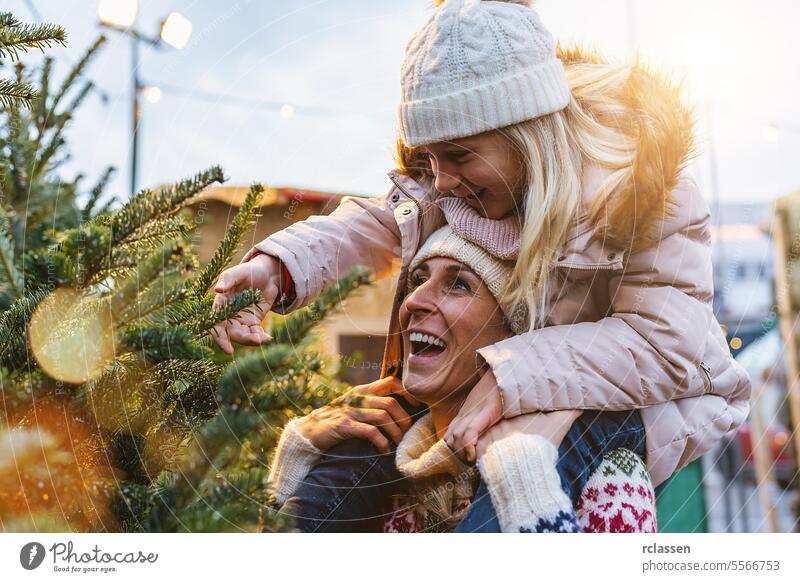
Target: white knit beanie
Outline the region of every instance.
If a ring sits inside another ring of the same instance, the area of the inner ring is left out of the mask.
[[[401,101],[398,112],[400,138],[409,147],[470,136],[538,117],[564,109],[570,101],[570,90],[563,65],[557,57],[553,38],[527,0],[488,1],[484,0],[446,0],[407,44],[401,71]]]
[[[447,257],[457,260],[470,268],[484,283],[497,301],[507,320],[510,328],[516,335],[524,332],[527,328],[526,316],[528,311],[523,304],[512,306],[502,301],[502,291],[507,281],[511,278],[514,262],[498,259],[479,246],[459,236],[449,225],[445,225],[430,235],[412,259],[409,271],[412,271],[423,262],[434,257]]]

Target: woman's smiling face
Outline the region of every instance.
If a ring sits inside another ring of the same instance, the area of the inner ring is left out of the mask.
[[[399,312],[404,355],[403,386],[416,398],[430,406],[463,399],[481,376],[476,364],[476,350],[504,339],[512,335],[505,325],[502,312],[496,300],[484,283],[470,268],[452,258],[434,257],[423,262],[410,273],[408,291]]]
[[[522,202],[523,166],[510,141],[500,131],[491,131],[466,138],[450,141],[439,142],[419,147],[420,152],[428,156],[435,179],[434,186],[437,191],[453,195],[463,199],[483,216],[492,219],[500,219],[512,212],[518,211]]]

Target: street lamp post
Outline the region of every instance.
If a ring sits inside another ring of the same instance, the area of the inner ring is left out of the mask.
[[[132,35],[131,40],[131,54],[132,58],[131,62],[133,79],[132,102],[132,128],[131,161],[130,177],[131,183],[131,195],[135,194],[137,185],[138,161],[139,112],[139,96],[141,88],[141,84],[139,76],[139,40],[136,35]]]
[[[162,48],[165,44],[179,50],[185,47],[191,35],[193,23],[179,13],[173,12],[161,21],[159,36],[148,36],[134,28],[138,11],[138,0],[98,0],[98,14],[100,25],[131,36],[132,93],[132,116],[131,165],[130,174],[132,195],[137,190],[139,128],[140,120],[140,94],[146,87],[142,84],[139,74],[139,63],[140,43],[143,42],[155,48]]]

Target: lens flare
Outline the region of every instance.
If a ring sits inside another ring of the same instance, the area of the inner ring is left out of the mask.
[[[45,298],[36,309],[31,319],[30,328],[30,343],[33,355],[38,363],[47,374],[54,379],[73,384],[83,383],[98,376],[104,367],[114,356],[114,347],[111,334],[111,321],[107,310],[97,309],[94,305],[83,299],[78,291],[70,288],[58,288]]]

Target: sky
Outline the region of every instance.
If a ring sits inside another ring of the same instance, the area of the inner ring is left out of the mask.
[[[193,34],[185,50],[141,48],[140,77],[147,85],[161,87],[161,101],[141,104],[139,188],[182,179],[214,163],[223,166],[232,185],[258,181],[270,186],[304,187],[340,193],[379,195],[388,190],[396,123],[395,110],[399,97],[399,70],[406,41],[433,13],[432,0],[306,0],[256,1],[140,0],[137,27],[143,32],[156,35],[161,19],[176,10],[193,21]],[[697,112],[699,156],[691,166],[708,200],[714,201],[713,164],[718,165],[718,197],[722,203],[765,202],[800,188],[800,55],[796,42],[800,3],[793,0],[766,0],[760,3],[726,0],[538,0],[535,4],[547,28],[563,43],[578,42],[619,61],[637,53],[647,62],[665,69],[685,82],[687,99]],[[129,192],[132,70],[129,37],[108,30],[109,42],[87,72],[106,98],[95,93],[80,110],[67,136],[72,158],[64,172],[99,176],[108,164],[119,171],[109,190],[124,198]],[[4,7],[25,22],[47,21],[61,24],[68,32],[68,47],[47,50],[59,63],[55,73],[62,75],[100,33],[96,0],[5,0]],[[289,118],[279,113],[285,104],[295,111]],[[33,64],[41,57],[32,53],[22,59]]]

